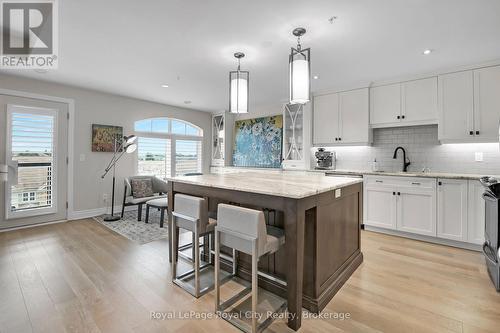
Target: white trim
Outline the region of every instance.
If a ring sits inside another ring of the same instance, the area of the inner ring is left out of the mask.
[[[36,227],[43,226],[47,225],[54,224],[69,222],[68,220],[57,220],[59,221],[42,222],[44,223],[31,224],[22,226],[18,226],[5,228],[0,228],[0,233],[5,232],[13,231],[22,229],[26,229]]]
[[[109,207],[103,207],[99,208],[86,210],[74,211],[73,210],[72,214],[68,215],[68,220],[76,220],[90,218],[102,215],[107,213]],[[126,206],[124,211],[134,211],[138,209],[138,207],[136,206]],[[116,204],[114,208],[118,215],[121,214],[121,210],[122,206],[116,206]]]
[[[455,247],[465,249],[476,251],[481,251],[481,245],[470,243],[439,238],[428,236],[420,235],[394,230],[382,228],[371,226],[365,224],[364,227],[365,230],[375,232],[412,239],[431,243]]]
[[[65,98],[20,91],[0,88],[0,95],[5,95],[9,96],[35,99],[66,104],[68,105],[68,112],[69,116],[68,127],[68,142],[67,153],[69,162],[67,168],[67,199],[68,202],[67,217],[74,213],[74,186],[73,182],[74,178],[74,142],[75,120],[75,103],[74,99]]]

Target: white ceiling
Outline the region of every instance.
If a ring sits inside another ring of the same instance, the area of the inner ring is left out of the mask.
[[[304,26],[308,32],[303,38],[303,47],[311,47],[312,72],[321,77],[312,84],[313,91],[321,90],[431,71],[452,66],[471,64],[500,58],[500,0],[315,0],[310,1],[282,0],[152,0],[148,1],[126,0],[59,0],[60,34],[59,69],[43,74],[32,71],[14,72],[16,74],[115,93],[158,102],[216,112],[228,107],[228,72],[236,67],[233,52],[242,51],[248,55],[242,60],[242,69],[250,71],[250,113],[252,108],[287,100],[287,65],[290,48],[296,41],[290,32],[297,26]],[[430,56],[423,56],[422,51],[428,48],[435,50]],[[333,25],[327,20],[332,16],[339,16]],[[169,84],[170,88],[160,88],[163,83]],[[189,106],[183,103],[187,100],[193,101]]]

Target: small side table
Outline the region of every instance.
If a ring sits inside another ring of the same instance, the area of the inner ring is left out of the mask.
[[[168,206],[168,203],[167,198],[163,197],[164,198],[153,199],[146,202],[146,214],[145,223],[149,223],[149,211],[150,207],[155,208],[160,210],[160,227],[163,228],[165,212]]]

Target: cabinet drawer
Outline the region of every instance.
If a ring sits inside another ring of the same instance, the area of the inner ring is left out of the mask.
[[[383,185],[399,187],[402,186],[406,187],[425,188],[436,189],[436,178],[411,177],[391,176],[381,176],[369,175],[364,177],[365,185]]]

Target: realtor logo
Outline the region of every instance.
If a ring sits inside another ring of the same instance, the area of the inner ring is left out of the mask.
[[[1,9],[2,37],[0,67],[4,68],[23,69],[52,69],[57,68],[57,5],[56,1],[44,0],[25,2],[21,1],[13,1],[3,0],[1,3]]]

